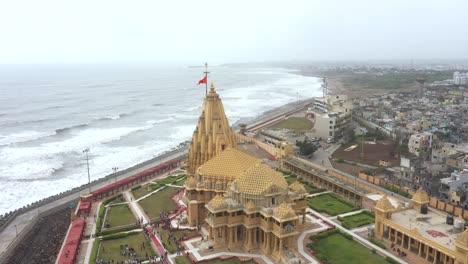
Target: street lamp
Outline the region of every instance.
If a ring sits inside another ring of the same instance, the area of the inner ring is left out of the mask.
[[[117,177],[116,172],[118,171],[118,167],[112,167],[112,169],[114,176],[114,181],[115,179],[114,183],[115,182],[117,181]]]
[[[82,152],[86,154],[87,169],[88,179],[89,188],[89,192],[91,192],[90,177],[89,161],[89,157],[88,154],[90,150],[91,149],[87,148],[82,151]]]

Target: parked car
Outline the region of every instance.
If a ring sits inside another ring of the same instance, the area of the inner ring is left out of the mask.
[[[334,143],[335,140],[334,137],[330,137],[328,138],[327,138],[326,142],[329,143]]]

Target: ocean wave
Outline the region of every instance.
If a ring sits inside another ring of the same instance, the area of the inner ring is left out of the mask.
[[[175,119],[173,118],[175,117],[171,116],[170,117],[157,120],[150,120],[146,121],[146,123],[151,125],[163,123],[168,122]]]
[[[107,115],[103,117],[96,117],[93,119],[98,120],[116,120],[122,117],[122,115],[121,114],[118,114],[114,115]]]
[[[55,132],[57,134],[65,133],[75,129],[78,129],[87,127],[89,125],[88,123],[84,123],[84,124],[73,125],[73,126],[61,128],[60,129],[56,129]]]
[[[42,138],[51,136],[56,134],[56,132],[48,132],[28,131],[22,131],[22,132],[10,134],[8,135],[0,135],[0,146],[4,146],[12,144],[30,141]]]

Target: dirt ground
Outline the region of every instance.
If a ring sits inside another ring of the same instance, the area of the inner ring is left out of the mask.
[[[355,176],[358,176],[360,172],[366,169],[365,167],[350,165],[352,164],[343,163],[339,163],[334,161],[330,161],[333,167],[334,168],[338,170],[343,171]]]
[[[392,140],[388,139],[387,140],[378,142],[375,144],[364,144],[364,155],[365,156],[361,157],[361,143],[349,143],[342,146],[337,150],[333,153],[333,158],[346,160],[354,162],[361,163],[374,166],[378,166],[379,160],[385,160],[391,162],[391,167],[399,163],[399,159],[391,155],[394,151]],[[343,151],[353,145],[358,145],[350,151]]]

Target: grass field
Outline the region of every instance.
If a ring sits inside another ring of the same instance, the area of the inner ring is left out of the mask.
[[[329,193],[325,193],[320,195],[308,198],[308,206],[320,212],[324,212],[329,215],[333,216],[349,212],[354,211],[359,209],[359,207],[354,205],[351,203],[344,200],[333,194]]]
[[[338,220],[342,221],[342,226],[346,228],[351,229],[362,226],[374,223],[375,222],[374,217],[371,213],[367,211],[364,211],[357,214],[349,216],[343,217],[339,217]]]
[[[336,264],[358,264],[362,263],[371,264],[384,264],[388,262],[378,255],[370,252],[370,250],[356,242],[345,237],[340,233],[335,233],[328,236],[316,239],[313,238],[314,242],[306,245],[313,250],[316,256],[324,262]]]
[[[127,257],[121,255],[120,245],[128,244],[129,247],[133,248],[137,254],[137,259],[142,259],[146,257],[146,255],[151,256],[150,246],[146,245],[145,249],[141,249],[141,244],[147,242],[143,233],[138,233],[140,234],[132,235],[128,236],[128,237],[110,240],[101,241],[100,251],[99,252],[98,259],[109,260],[114,260],[114,263],[118,261],[124,261],[131,258]]]
[[[289,118],[274,125],[274,127],[279,128],[286,128],[294,130],[299,132],[300,131],[309,130],[313,127],[312,126],[311,122],[307,119],[302,117],[289,117]]]
[[[111,228],[114,227],[126,225],[134,223],[136,220],[132,212],[127,204],[122,204],[124,205],[119,205],[111,206],[107,207],[107,213],[104,222],[106,224],[108,223]]]
[[[174,210],[178,208],[174,201],[171,200],[171,197],[177,193],[180,188],[172,187],[166,187],[158,192],[140,201],[139,202],[140,206],[144,209],[145,213],[152,219],[154,218],[158,218],[161,211],[170,211]]]
[[[135,199],[138,199],[154,191],[153,189],[149,188],[145,187],[147,186],[143,186],[139,189],[134,191],[132,191],[132,193]]]
[[[169,234],[171,234],[178,240],[182,238],[188,238],[196,236],[200,234],[195,230],[179,230],[171,232],[169,230],[160,228],[161,229],[158,229],[164,242],[165,248],[171,253],[175,253],[177,249],[177,244],[172,240],[169,242],[167,239]]]

